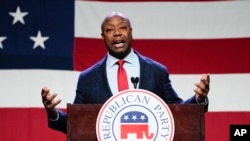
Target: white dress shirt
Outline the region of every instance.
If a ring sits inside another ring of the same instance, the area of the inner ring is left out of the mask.
[[[129,90],[130,89],[134,89],[134,86],[132,82],[131,81],[131,77],[140,77],[140,68],[139,59],[138,57],[134,52],[132,48],[131,52],[122,60],[125,60],[125,62],[123,66],[126,71],[128,79]],[[118,89],[117,74],[118,68],[118,64],[115,63],[120,59],[118,59],[112,56],[108,53],[106,65],[106,69],[108,82],[112,93],[115,94],[119,92]],[[139,84],[138,82],[137,87],[138,89]]]

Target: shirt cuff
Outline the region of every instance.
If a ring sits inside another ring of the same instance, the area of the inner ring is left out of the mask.
[[[58,121],[59,118],[59,114],[57,108],[56,110],[56,115],[58,116],[54,119],[49,118],[50,121]]]
[[[202,104],[207,105],[208,103],[208,98],[206,97],[203,102],[199,102],[195,97],[197,103],[200,104]]]

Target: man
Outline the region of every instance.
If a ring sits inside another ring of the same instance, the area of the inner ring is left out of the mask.
[[[123,65],[127,73],[128,84],[128,88],[134,88],[133,84],[129,81],[131,77],[139,78],[138,87],[140,89],[144,89],[152,92],[156,94],[169,104],[174,103],[178,103],[182,104],[187,103],[206,103],[206,111],[208,107],[207,97],[209,90],[209,74],[203,74],[201,77],[200,82],[196,84],[195,95],[185,101],[180,98],[171,86],[171,82],[169,78],[169,74],[165,66],[142,55],[132,49],[132,29],[130,21],[123,13],[113,12],[103,20],[101,27],[101,35],[109,53],[104,58],[94,65],[81,73],[78,80],[74,104],[85,104],[89,103],[96,104],[102,104],[114,94],[119,93],[118,86],[117,73],[118,67],[117,60],[124,60],[125,62]],[[66,114],[55,108],[62,100],[54,100],[57,94],[51,94],[49,88],[45,87],[42,90],[42,100],[48,115],[48,119],[49,127],[66,133]]]

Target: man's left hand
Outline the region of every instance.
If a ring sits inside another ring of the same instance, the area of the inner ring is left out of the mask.
[[[195,99],[196,97],[196,100],[200,103],[204,102],[207,97],[210,87],[209,85],[210,83],[210,78],[209,74],[202,74],[201,78],[199,83],[195,83],[196,89],[195,87],[194,91],[196,94]]]

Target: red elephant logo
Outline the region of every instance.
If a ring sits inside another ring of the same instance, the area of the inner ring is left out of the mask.
[[[136,111],[129,111],[131,112],[124,113],[121,117],[121,123],[120,127],[121,135],[121,139],[126,139],[128,138],[128,134],[136,134],[137,139],[144,139],[144,136],[147,139],[152,139],[154,136],[154,134],[152,133],[149,134],[148,119],[147,115],[144,114],[144,113]]]

